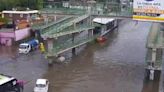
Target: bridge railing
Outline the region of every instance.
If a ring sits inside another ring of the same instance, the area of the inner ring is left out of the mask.
[[[40,11],[43,13],[48,13],[65,14],[72,14],[79,15],[84,14],[82,15],[89,13],[93,15],[98,15],[115,16],[124,16],[131,17],[132,15],[132,4],[129,3],[129,4],[124,5],[120,3],[114,2],[97,2],[91,5],[91,4],[84,2],[75,2],[74,4],[70,3],[66,5],[64,5],[66,4],[62,2],[60,3],[50,3],[52,4],[47,3],[45,4],[45,8]]]
[[[78,27],[75,29],[70,29],[61,31],[52,35],[52,38],[54,38],[66,35],[74,33],[76,33],[84,31],[91,29],[92,29],[96,26],[92,25],[84,25],[80,27]]]
[[[77,40],[73,42],[72,43],[72,39],[67,39],[69,40],[62,42],[64,43],[55,43],[54,45],[54,49],[53,47],[52,52],[48,52],[46,56],[48,57],[51,56],[55,56],[64,52],[72,49],[73,48],[80,46],[88,42],[92,41],[97,37],[99,36],[97,35],[90,37],[82,37]]]
[[[73,28],[74,24],[75,24],[83,20],[84,19],[88,18],[90,16],[88,15],[85,15],[81,16],[72,20],[66,22],[61,24],[55,25],[53,25],[55,26],[48,31],[47,29],[45,34],[44,32],[42,35],[44,37],[48,36],[62,32],[65,32],[69,30],[69,31],[74,30],[74,26]],[[89,26],[90,26],[90,25],[89,24]],[[78,26],[77,25],[77,27],[78,27]]]
[[[53,31],[62,26],[63,26],[63,24],[67,23],[73,19],[75,18],[71,17],[67,17],[65,18],[64,18],[54,23],[48,27],[45,27],[45,28],[41,30],[41,34],[45,34],[43,35],[48,34],[46,35],[53,33]]]

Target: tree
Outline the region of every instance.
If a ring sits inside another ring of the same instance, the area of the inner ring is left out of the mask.
[[[36,8],[38,9],[42,9],[43,7],[43,0],[35,0],[37,1],[36,4]]]
[[[0,7],[0,11],[5,10],[11,10],[13,8],[19,8],[17,7],[21,8],[19,7],[24,8],[22,9],[29,7],[27,8],[36,9],[41,9],[43,6],[43,0],[0,0],[0,5],[1,3]]]

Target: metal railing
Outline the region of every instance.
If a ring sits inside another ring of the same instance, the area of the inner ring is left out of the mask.
[[[50,3],[52,4],[47,3],[43,4],[45,5],[44,9],[41,10],[41,13],[48,13],[65,14],[69,14],[82,15],[87,14],[108,16],[119,16],[124,17],[122,16],[128,17],[132,17],[132,8],[133,6],[129,3],[125,4],[127,5],[121,3],[113,2],[97,2],[93,4],[92,5],[85,2],[80,2],[76,1],[78,2],[73,2],[76,4],[70,4],[66,5],[65,6],[63,2],[57,3]]]
[[[84,44],[94,40],[94,39],[98,37],[98,35],[94,35],[96,36],[89,37],[85,37],[77,38],[79,39],[73,42],[72,43],[72,39],[70,39],[66,41],[65,41],[62,43],[55,43],[53,48],[51,52],[47,52],[47,55],[45,56],[57,56],[57,55],[69,50],[72,50],[70,49],[75,48],[79,46],[84,45]]]
[[[90,16],[89,15],[85,15],[81,16],[77,18],[67,21],[61,23],[53,26],[52,28],[47,30],[42,30],[47,32],[42,34],[43,37],[47,37],[48,35],[48,38],[51,34],[51,36],[55,34],[57,34],[61,32],[66,32],[67,31],[74,30],[74,26],[73,28],[74,24],[75,24],[79,22],[88,17]],[[72,29],[69,28],[70,26],[71,28]]]

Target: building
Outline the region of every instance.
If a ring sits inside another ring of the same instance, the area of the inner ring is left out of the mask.
[[[37,10],[34,10],[30,11],[2,11],[2,18],[6,18],[11,21],[3,27],[1,27],[0,32],[0,45],[10,46],[14,44],[14,42],[24,39],[28,37],[30,37],[31,34],[30,21],[33,15],[38,14],[38,11]],[[0,26],[2,24],[1,22]]]
[[[31,10],[27,11],[2,11],[2,19],[4,17],[9,19],[10,20],[14,21],[21,20],[30,20],[30,18],[34,15],[39,13],[39,11],[37,10]]]

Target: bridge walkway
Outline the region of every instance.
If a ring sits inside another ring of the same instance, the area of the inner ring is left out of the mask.
[[[151,25],[150,31],[148,35],[146,47],[149,49],[147,49],[146,62],[146,68],[148,69],[161,70],[162,68],[162,57],[163,53],[162,49],[164,48],[164,38],[163,34],[164,36],[163,26],[159,23],[152,23],[152,27]]]
[[[50,51],[52,52],[47,52],[46,55],[47,59],[49,57],[58,56],[58,55],[70,50],[73,50],[71,49],[76,48],[87,43],[92,41],[98,37],[98,35],[95,35],[91,37],[83,37],[82,39],[82,37],[77,40],[73,42],[72,43],[72,39],[70,39],[66,41],[63,42],[65,43],[58,43],[54,44],[54,46],[52,50]]]
[[[43,38],[49,42],[49,39],[52,39],[51,43],[47,43],[48,47],[46,48],[48,49],[46,53],[46,57],[48,58],[54,56],[56,56],[64,52],[72,49],[85,44],[91,41],[97,37],[97,35],[93,35],[93,30],[95,27],[96,26],[101,26],[99,25],[94,25],[91,21],[91,16],[88,14],[83,15],[78,17],[67,17],[57,22],[51,23],[41,28],[41,34],[42,38]],[[88,33],[84,36],[86,37],[80,37],[82,38],[76,37],[79,38],[75,40],[71,40],[77,38],[75,37],[71,37],[67,39],[62,42],[56,43],[58,39],[63,37],[76,34],[77,35],[82,35],[80,34],[84,32],[86,32]],[[49,48],[49,45],[53,45],[51,46]]]

